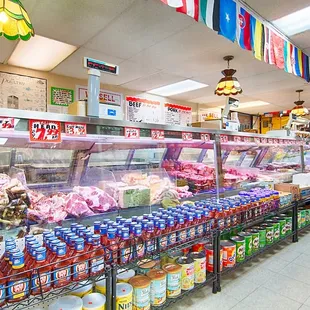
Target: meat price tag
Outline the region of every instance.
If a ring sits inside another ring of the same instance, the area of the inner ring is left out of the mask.
[[[60,143],[61,141],[61,123],[57,121],[34,120],[33,120],[29,120],[29,127],[30,141],[33,142],[39,142],[56,143]]]
[[[267,139],[269,140],[267,140],[269,144],[273,144],[274,143],[274,139],[270,138]]]
[[[228,141],[228,136],[226,135],[220,135],[220,142],[223,143],[227,143]]]
[[[193,137],[192,133],[186,132],[182,132],[182,140],[185,141],[192,141],[193,139]]]
[[[261,143],[261,139],[257,137],[254,137],[254,141],[256,144],[260,144]]]
[[[0,121],[1,125],[0,130],[6,130],[6,131],[10,130],[14,130],[15,128],[15,119],[13,118],[0,118]]]
[[[267,142],[267,138],[261,138],[261,142],[262,144],[266,144]]]
[[[86,124],[76,123],[65,123],[65,131],[66,135],[71,136],[86,136],[87,132],[87,126]]]
[[[124,132],[125,138],[130,139],[139,139],[140,137],[140,130],[139,128],[135,128],[125,127]]]
[[[234,136],[234,142],[242,142],[242,140],[243,140],[241,136]]]
[[[164,134],[164,130],[161,130],[153,129],[152,128],[151,133],[152,140],[164,140],[165,136]]]
[[[202,133],[201,136],[201,140],[205,142],[209,142],[210,140],[210,135],[208,134]]]
[[[274,139],[274,144],[279,144],[279,139]]]
[[[244,142],[247,143],[251,143],[252,141],[251,142],[251,137],[244,137]]]

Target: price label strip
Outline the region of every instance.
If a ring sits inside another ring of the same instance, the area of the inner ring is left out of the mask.
[[[55,143],[59,143],[62,141],[61,138],[61,123],[57,121],[34,120],[33,120],[29,120],[29,127],[30,141],[33,142]]]
[[[140,129],[138,128],[125,127],[124,131],[124,135],[126,139],[140,139]]]

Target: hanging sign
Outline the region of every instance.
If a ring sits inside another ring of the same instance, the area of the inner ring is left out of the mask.
[[[119,73],[119,66],[117,65],[111,64],[98,60],[87,57],[84,57],[84,67],[90,69],[95,69],[105,73],[113,74],[114,75],[118,75]]]
[[[61,142],[61,123],[57,121],[34,120],[29,120],[29,127],[30,141],[33,142],[38,142],[57,143]]]
[[[192,141],[193,139],[193,137],[192,133],[186,132],[182,132],[182,140],[185,141]]]
[[[201,136],[201,140],[205,142],[209,142],[210,140],[210,135],[208,134],[202,133]]]
[[[0,118],[0,122],[1,126],[0,125],[0,130],[5,130],[7,131],[16,129],[15,128],[15,119],[13,118]]]
[[[65,123],[65,131],[66,135],[71,136],[86,136],[87,132],[87,126],[86,124],[78,123]]]
[[[159,101],[147,100],[149,99],[134,97],[126,97],[126,116],[128,121],[136,122],[149,123],[161,123],[162,119],[161,118],[161,106]]]
[[[130,139],[140,139],[140,129],[138,128],[125,127],[124,130],[124,134],[125,138]]]
[[[220,142],[223,143],[227,143],[229,140],[228,136],[226,135],[220,135]]]
[[[152,128],[151,133],[152,140],[164,140],[165,136],[164,135],[164,130],[161,130],[153,129]]]
[[[192,123],[192,108],[187,106],[185,106],[169,103],[165,103],[165,124],[175,125],[186,126]]]

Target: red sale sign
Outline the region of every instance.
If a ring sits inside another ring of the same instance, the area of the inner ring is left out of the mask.
[[[234,142],[242,142],[243,138],[244,137],[238,136],[234,136]]]
[[[227,143],[229,140],[227,135],[220,135],[220,142],[223,143]]]
[[[30,141],[33,142],[39,142],[56,143],[60,143],[61,141],[61,123],[57,121],[34,120],[33,120],[29,120],[29,127]]]
[[[0,124],[1,122],[0,129],[1,130],[14,130],[15,128],[15,119],[13,118],[0,118]]]
[[[192,133],[186,132],[182,132],[182,140],[185,141],[192,141],[193,139],[193,137]]]
[[[87,126],[86,124],[76,123],[65,123],[65,131],[66,135],[73,136],[86,136],[87,132]]]
[[[139,139],[140,137],[140,130],[139,128],[135,128],[125,127],[124,132],[124,134],[125,138],[130,139]]]
[[[210,135],[208,134],[203,133],[202,135],[201,133],[201,140],[205,142],[211,141],[210,140]]]
[[[152,128],[151,133],[152,140],[164,140],[165,136],[164,135],[164,130],[159,130],[153,129]]]

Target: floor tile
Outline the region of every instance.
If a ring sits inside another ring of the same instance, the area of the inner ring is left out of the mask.
[[[310,307],[310,297],[303,303],[306,305]]]
[[[310,306],[303,305],[298,309],[301,310],[310,310]]]
[[[282,269],[279,273],[286,276],[296,280],[310,285],[310,269],[296,264],[294,263],[290,263],[286,268]]]
[[[248,305],[251,310],[277,309],[286,310],[297,310],[302,304],[280,295],[276,293],[265,288],[261,287],[256,290],[240,303],[244,305]]]
[[[302,303],[304,303],[310,295],[310,285],[300,282],[286,276],[280,275],[282,274],[278,274],[274,276],[267,282],[262,286],[267,289],[296,301]]]
[[[273,256],[266,259],[260,265],[261,268],[265,268],[270,270],[274,272],[277,272],[285,268],[290,262],[289,262],[278,257],[275,257]]]
[[[243,275],[243,277],[244,279],[259,285],[261,285],[265,283],[275,274],[273,271],[266,269],[258,267],[256,267],[251,270]]]
[[[296,258],[293,262],[295,264],[308,268],[310,268],[310,260],[309,255],[306,254],[302,254]]]
[[[297,250],[287,249],[283,249],[283,250],[275,254],[275,257],[277,257],[281,259],[286,261],[291,262],[297,258],[299,256],[300,256],[302,252],[298,252]]]
[[[241,278],[236,280],[229,283],[225,286],[223,288],[223,292],[228,295],[240,301],[244,299],[245,298],[259,287],[259,285],[255,283],[245,280],[242,276]]]

